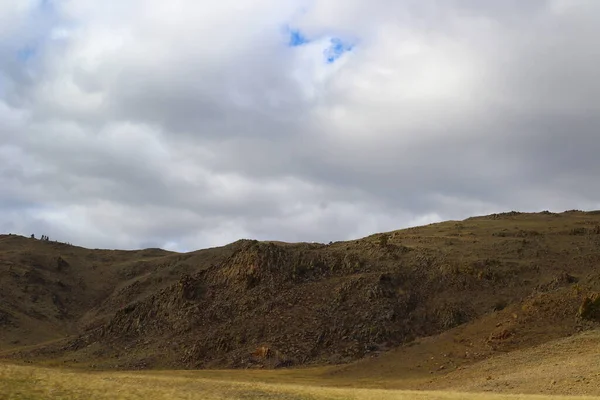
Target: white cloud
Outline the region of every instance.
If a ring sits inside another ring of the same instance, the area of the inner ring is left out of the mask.
[[[510,209],[583,208],[598,206],[600,193],[592,183],[598,170],[600,89],[595,68],[600,58],[595,41],[600,29],[598,7],[594,1],[545,1],[484,3],[470,0],[434,1],[289,1],[262,0],[249,3],[226,0],[217,3],[151,0],[103,1],[80,0],[53,3],[52,9],[42,9],[39,2],[0,1],[0,186],[0,231],[34,232],[93,247],[134,247],[150,245],[186,250],[247,238],[319,241],[340,240],[417,224]],[[333,64],[323,62],[330,38],[339,38],[355,46]],[[299,30],[312,41],[304,46],[288,47],[285,26]],[[19,61],[17,51],[30,47],[34,58]]]

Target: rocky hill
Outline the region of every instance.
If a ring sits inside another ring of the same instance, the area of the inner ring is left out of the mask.
[[[254,368],[340,363],[381,355],[391,349],[419,342],[421,338],[434,337],[461,352],[471,351],[473,359],[542,343],[594,327],[600,318],[600,301],[593,295],[600,290],[600,212],[573,211],[557,214],[546,212],[535,214],[507,213],[447,222],[370,236],[361,240],[323,244],[264,242],[242,240],[224,247],[183,254],[154,249],[130,252],[86,249],[14,236],[0,236],[0,342],[4,357],[77,363],[100,368],[198,368],[209,367]]]

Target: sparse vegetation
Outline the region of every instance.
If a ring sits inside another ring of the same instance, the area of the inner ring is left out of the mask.
[[[58,399],[81,400],[135,400],[139,399],[156,400],[175,400],[179,399],[194,400],[224,400],[228,399],[253,400],[279,399],[284,400],[461,400],[545,400],[544,396],[511,395],[472,393],[460,393],[453,391],[423,391],[389,390],[366,388],[343,388],[324,386],[309,373],[298,372],[285,376],[249,374],[232,377],[221,373],[214,377],[205,377],[201,374],[176,372],[150,373],[92,373],[0,364],[0,398],[7,400],[35,400]],[[560,396],[547,397],[552,400],[566,400],[575,398]],[[315,383],[306,383],[307,378]],[[278,379],[288,383],[277,383]],[[578,400],[587,400],[583,396]]]

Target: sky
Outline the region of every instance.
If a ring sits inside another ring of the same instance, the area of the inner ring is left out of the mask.
[[[240,239],[324,242],[354,239],[378,232],[505,211],[552,211],[600,209],[600,44],[600,2],[593,0],[507,0],[499,2],[470,0],[219,0],[0,0],[0,232],[42,236],[87,247],[132,249],[156,246],[180,252],[221,245]]]

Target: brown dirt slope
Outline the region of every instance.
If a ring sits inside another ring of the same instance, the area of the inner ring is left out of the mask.
[[[32,344],[66,335],[70,337],[37,348],[17,350],[11,357],[52,359],[110,368],[275,367],[348,362],[362,358],[381,361],[382,368],[372,370],[385,375],[385,359],[396,353],[385,351],[400,346],[415,353],[404,362],[388,364],[392,374],[440,374],[504,352],[528,347],[595,327],[595,292],[600,291],[600,212],[568,212],[556,214],[546,212],[536,214],[508,213],[448,222],[375,235],[356,241],[321,244],[291,244],[242,240],[225,247],[186,254],[149,250],[134,252],[97,251],[6,236],[0,238],[0,262],[3,287],[0,308],[6,317],[0,344],[16,346],[15,337],[25,338],[18,344]],[[585,297],[591,298],[586,304],[585,320],[577,314]],[[339,371],[351,375],[359,362]],[[35,302],[31,296],[32,287],[41,294]]]

